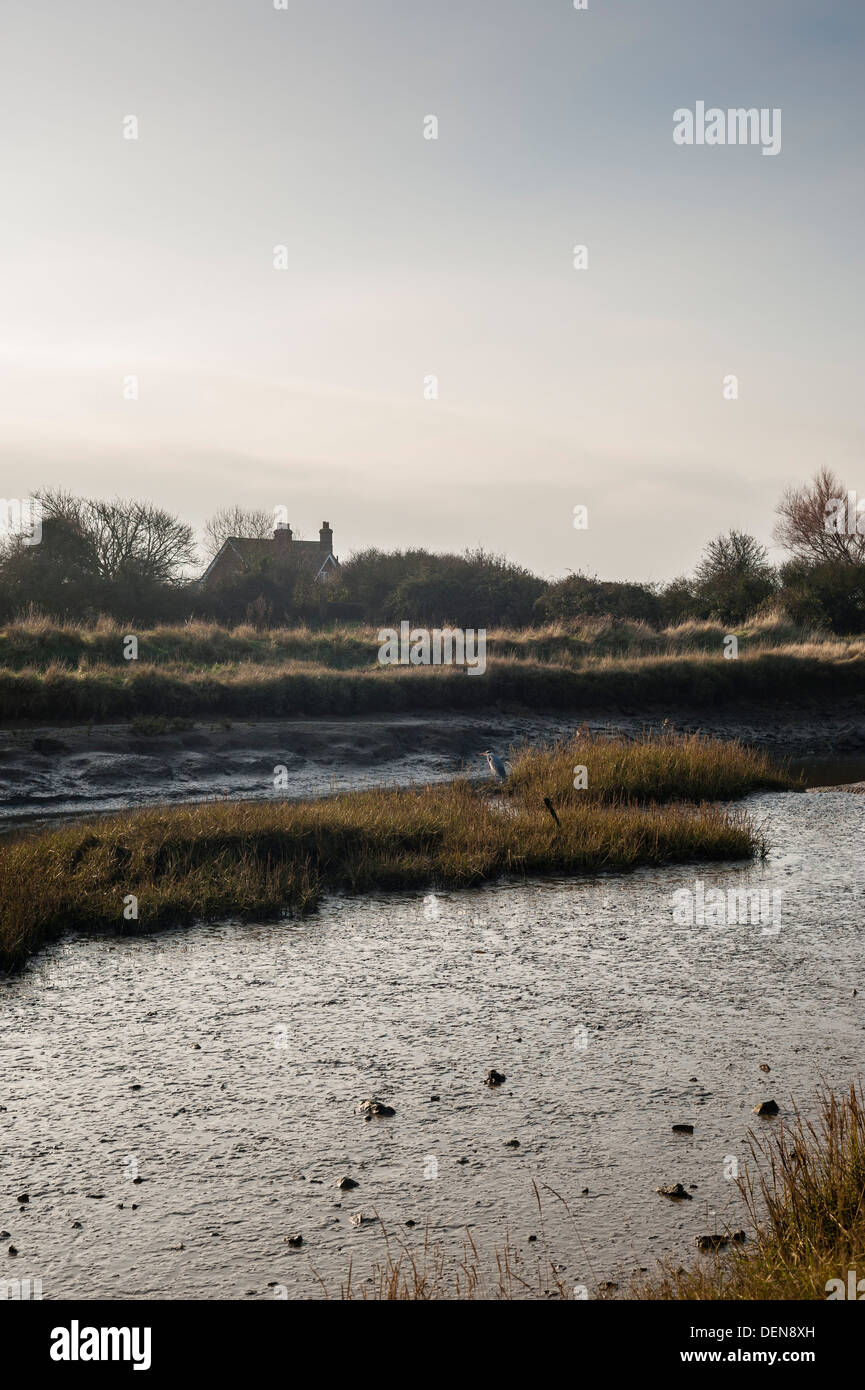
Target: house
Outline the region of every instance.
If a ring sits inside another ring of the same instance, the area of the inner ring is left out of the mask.
[[[295,539],[290,526],[284,523],[277,526],[271,538],[228,537],[201,577],[201,586],[211,589],[246,574],[271,573],[277,576],[280,570],[295,571],[300,567],[308,571],[314,583],[327,583],[339,569],[339,562],[333,551],[333,534],[328,522],[324,521],[320,530],[318,541]]]

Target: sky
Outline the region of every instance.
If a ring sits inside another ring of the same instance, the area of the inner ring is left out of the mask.
[[[326,517],[340,558],[364,547],[492,550],[550,577],[580,570],[606,578],[662,580],[691,571],[708,539],[735,526],[769,544],[778,495],[826,463],[863,494],[863,178],[865,8],[846,0],[590,0],[583,11],[565,0],[275,0],[40,0],[3,0],[0,24],[0,493],[9,499],[55,484],[86,495],[149,497],[198,527],[220,506],[286,507],[295,532],[311,538]],[[753,145],[675,145],[673,112],[705,106],[781,109],[782,150],[772,158]],[[574,246],[587,247],[586,269],[574,268]],[[438,120],[438,139],[423,138],[427,116]],[[576,506],[587,507],[588,526],[574,528]],[[737,398],[725,398],[726,377],[737,377]]]

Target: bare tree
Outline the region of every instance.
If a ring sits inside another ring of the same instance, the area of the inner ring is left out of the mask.
[[[221,509],[208,519],[203,528],[203,549],[208,558],[212,559],[218,552],[229,537],[264,539],[272,536],[274,528],[273,514],[263,509],[247,509],[236,505]]]
[[[865,531],[865,515],[857,517],[855,506],[847,509],[848,489],[827,467],[821,467],[809,484],[799,488],[789,488],[784,493],[777,508],[778,521],[774,530],[774,539],[797,559],[812,562],[840,561],[855,564],[865,563],[865,535],[857,529],[860,520]]]
[[[138,500],[117,498],[110,500],[81,498],[59,489],[47,489],[38,493],[45,517],[61,521],[78,534],[87,553],[89,566],[93,573],[105,579],[136,578],[162,583],[176,579],[183,566],[194,563],[196,557],[192,528],[162,508]]]

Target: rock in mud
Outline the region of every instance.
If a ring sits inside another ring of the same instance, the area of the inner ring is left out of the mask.
[[[362,1211],[358,1211],[351,1214],[350,1220],[353,1226],[358,1227],[375,1222],[377,1219],[376,1214]]]
[[[769,1065],[765,1063],[759,1065],[760,1070],[765,1073],[769,1073],[771,1069]]]
[[[693,1124],[688,1123],[672,1124],[672,1131],[679,1133],[693,1134],[694,1130]]]
[[[506,1081],[507,1077],[493,1068],[488,1071],[484,1084],[492,1088],[500,1086]]]
[[[692,1200],[691,1194],[687,1190],[680,1182],[674,1184],[670,1184],[660,1187],[656,1190],[658,1194],[674,1200]]]
[[[774,1116],[780,1113],[778,1105],[773,1098],[760,1103],[753,1107],[753,1112],[759,1116]]]
[[[303,1235],[296,1233],[286,1237],[285,1242],[294,1248],[298,1248],[303,1245]]]
[[[375,1098],[370,1098],[361,1102],[358,1107],[358,1112],[363,1114],[367,1120],[373,1117],[387,1117],[395,1115],[395,1109]]]
[[[695,1244],[700,1251],[706,1252],[722,1248],[728,1244],[728,1237],[718,1234],[705,1234],[695,1238]]]
[[[350,1190],[358,1187],[359,1183],[349,1176],[343,1176],[338,1180],[337,1185],[338,1189],[343,1190]]]

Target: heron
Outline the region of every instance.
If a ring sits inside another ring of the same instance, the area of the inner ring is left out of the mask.
[[[499,756],[490,750],[482,750],[482,756],[485,756],[491,772],[502,782],[506,782],[508,775],[507,770],[504,762]]]

